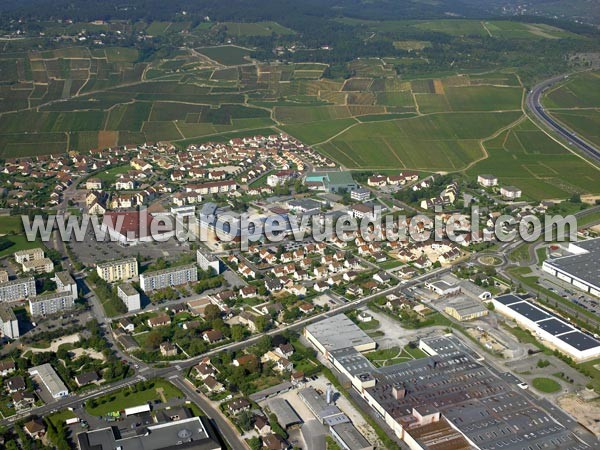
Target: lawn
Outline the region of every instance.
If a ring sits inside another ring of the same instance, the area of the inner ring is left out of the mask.
[[[117,166],[111,168],[107,170],[101,171],[94,175],[93,177],[101,180],[108,185],[112,185],[121,174],[124,174],[133,168],[129,165],[121,165]]]
[[[544,393],[554,393],[560,391],[561,385],[556,381],[552,379],[543,377],[533,379],[532,384],[534,388]]]
[[[16,235],[10,235],[5,238],[9,240],[15,244],[10,247],[0,251],[0,258],[5,256],[10,255],[18,251],[23,250],[39,247],[44,247],[41,242],[37,240],[32,242],[28,241],[25,235],[21,234]]]
[[[114,412],[119,412],[129,407],[138,406],[148,402],[152,402],[158,400],[163,400],[158,391],[162,389],[167,400],[176,397],[183,397],[182,392],[166,380],[156,379],[145,382],[148,388],[142,390],[138,389],[135,393],[132,387],[127,387],[118,391],[87,402],[85,407],[87,412],[92,415],[99,416]]]
[[[14,234],[22,232],[22,221],[21,216],[0,216],[0,235],[7,234]]]

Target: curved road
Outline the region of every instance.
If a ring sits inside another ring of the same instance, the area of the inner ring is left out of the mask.
[[[569,141],[569,143],[576,147],[582,152],[596,162],[600,162],[600,150],[594,146],[579,137],[572,131],[562,125],[549,115],[541,104],[541,98],[543,93],[552,86],[566,79],[570,75],[560,75],[544,81],[533,87],[527,95],[526,102],[527,107],[545,126]]]

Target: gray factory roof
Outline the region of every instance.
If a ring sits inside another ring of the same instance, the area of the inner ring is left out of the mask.
[[[509,305],[523,301],[523,298],[517,296],[513,294],[506,294],[495,298],[495,300],[504,305]]]
[[[139,429],[140,434],[127,437],[122,437],[116,428],[105,428],[89,432],[81,433],[77,436],[80,450],[113,450],[117,448],[123,450],[168,450],[175,449],[198,450],[215,450],[221,448],[216,437],[209,424],[198,417],[159,424]]]
[[[413,409],[425,406],[439,410],[449,421],[481,449],[520,450],[524,448],[573,449],[589,448],[575,439],[571,432],[556,422],[544,411],[523,394],[515,385],[504,380],[461,350],[461,345],[455,346],[455,338],[442,337],[427,340],[428,345],[438,351],[438,355],[379,369],[375,376],[379,382],[367,391],[393,418],[401,423],[410,423],[415,420],[412,414]],[[394,386],[405,389],[406,394],[398,400],[393,394]]]
[[[371,448],[372,446],[356,428],[353,424],[349,422],[342,423],[332,426],[332,429],[340,438],[346,445],[349,450],[361,450],[367,448]]]
[[[597,287],[600,287],[600,238],[582,241],[573,244],[580,248],[584,251],[583,252],[548,260],[545,263],[570,275]]]
[[[272,413],[276,416],[278,422],[285,428],[295,424],[303,422],[296,412],[286,400],[282,398],[273,398],[267,402],[267,406]]]
[[[306,330],[313,336],[329,351],[358,346],[366,344],[373,343],[373,339],[358,327],[345,314],[340,314],[306,327]]]
[[[38,366],[33,367],[28,370],[31,375],[38,375],[41,380],[53,397],[58,397],[63,391],[68,393],[68,389],[50,364],[46,363]]]
[[[342,349],[334,350],[330,352],[333,357],[343,366],[344,366],[349,373],[354,376],[365,373],[372,372],[374,368],[373,364],[362,354],[351,347]]]

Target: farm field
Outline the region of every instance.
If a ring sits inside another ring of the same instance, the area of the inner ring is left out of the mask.
[[[317,148],[322,152],[350,168],[403,168],[457,171],[465,169],[469,163],[484,156],[478,141],[491,135],[497,130],[510,124],[520,117],[520,112],[505,112],[503,113],[468,113],[438,114],[381,122],[361,123]]]
[[[198,48],[198,51],[213,60],[221,64],[230,66],[249,63],[250,61],[245,58],[250,54],[249,50],[239,47],[229,45],[227,46]]]
[[[359,20],[344,18],[339,21],[350,24],[362,24],[370,30],[385,32],[405,32],[413,30],[426,30],[456,36],[485,36],[508,39],[555,39],[569,37],[578,37],[578,35],[554,26],[541,23],[524,23],[505,20],[487,20],[483,21],[474,19],[412,20],[390,20],[383,21]]]
[[[596,146],[600,145],[600,72],[585,72],[571,76],[567,80],[549,91],[543,98],[544,105],[555,118]]]
[[[278,23],[269,21],[270,22],[223,22],[222,24],[226,26],[228,34],[234,36],[269,36],[273,33],[280,35],[286,35],[295,34],[294,31],[279,24]]]
[[[469,175],[474,177],[478,174],[485,173],[493,173],[498,176],[501,184],[506,185],[513,185],[522,189],[524,197],[534,200],[564,198],[576,193],[597,193],[600,187],[598,183],[598,171],[591,164],[569,152],[538,129],[530,121],[526,120],[502,133],[494,139],[483,142],[489,156],[476,164],[467,171]]]

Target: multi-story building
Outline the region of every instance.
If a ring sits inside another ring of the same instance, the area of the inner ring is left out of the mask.
[[[353,189],[350,193],[352,201],[353,200],[363,202],[368,200],[371,196],[371,191],[365,188],[360,188],[356,189]]]
[[[11,339],[15,339],[19,338],[20,334],[19,332],[18,321],[12,309],[8,305],[0,304],[0,332],[2,335]]]
[[[479,174],[477,178],[477,183],[482,186],[486,187],[490,187],[497,186],[498,184],[498,180],[497,176],[489,174]]]
[[[223,265],[220,259],[207,251],[201,249],[197,249],[197,263],[200,268],[205,271],[214,270],[215,274],[220,274],[223,269]]]
[[[27,277],[5,282],[0,284],[0,301],[9,302],[22,300],[36,296],[35,279],[32,277]]]
[[[42,248],[33,248],[31,249],[22,250],[14,253],[14,258],[18,264],[22,264],[27,261],[31,261],[45,258],[44,252]]]
[[[500,188],[500,193],[504,198],[509,200],[513,200],[517,199],[521,197],[522,193],[521,189],[518,188],[513,186],[505,186]]]
[[[117,291],[117,295],[123,302],[127,306],[128,312],[135,311],[141,309],[141,301],[139,292],[129,283],[123,283],[118,286]]]
[[[77,285],[75,281],[70,274],[66,271],[56,272],[54,279],[56,283],[57,287],[57,291],[62,292],[70,292],[74,299],[78,297]]]
[[[187,283],[196,282],[198,279],[198,274],[196,264],[191,264],[189,265],[182,266],[151,272],[146,272],[140,276],[140,287],[145,292],[161,289],[172,286],[182,285]]]
[[[51,273],[54,269],[54,264],[51,259],[45,257],[40,259],[27,260],[22,263],[22,269],[24,273],[34,272],[35,273]]]
[[[29,299],[29,304],[30,312],[32,317],[37,317],[50,315],[72,309],[74,305],[76,297],[74,297],[70,291],[63,291],[39,296]]]
[[[135,257],[110,261],[97,265],[97,270],[98,276],[109,283],[128,280],[138,276],[138,264]]]

